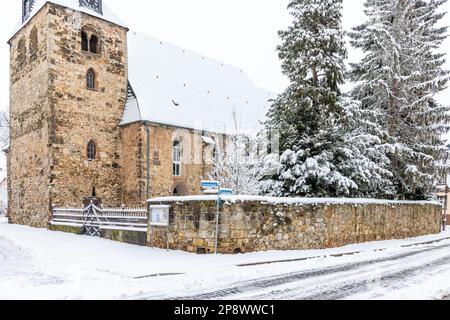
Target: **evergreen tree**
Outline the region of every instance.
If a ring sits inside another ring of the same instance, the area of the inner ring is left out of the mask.
[[[439,104],[434,98],[435,94],[445,89],[449,78],[449,73],[443,69],[445,55],[436,52],[446,37],[447,28],[435,26],[446,15],[437,11],[446,0],[367,0],[365,4],[368,19],[366,23],[355,28],[350,34],[352,46],[364,50],[365,56],[360,63],[352,65],[351,79],[356,85],[352,92],[352,97],[361,102],[366,130],[381,140],[379,147],[389,160],[387,169],[392,172],[397,198],[422,199],[430,196],[436,177],[446,169],[443,164],[449,155],[442,136],[449,131],[449,114],[450,108]]]
[[[357,104],[344,100],[339,86],[344,82],[345,67],[344,62],[347,54],[341,22],[342,16],[342,0],[293,0],[289,5],[289,9],[294,17],[293,25],[286,31],[280,32],[282,43],[278,48],[284,74],[288,76],[291,83],[288,89],[278,97],[268,114],[267,130],[280,130],[280,148],[282,152],[278,174],[264,184],[265,193],[280,196],[366,196],[370,190],[378,190],[382,177],[388,173],[361,152],[363,146],[369,149],[373,143],[372,137],[352,131],[355,124],[353,120],[358,111]]]

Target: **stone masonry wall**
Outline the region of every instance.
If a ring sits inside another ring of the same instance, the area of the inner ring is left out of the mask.
[[[51,150],[52,172],[50,183],[51,191],[51,204],[59,206],[80,206],[84,197],[92,195],[94,187],[98,196],[106,206],[117,206],[121,205],[122,186],[121,175],[122,161],[121,138],[119,128],[126,96],[127,78],[127,30],[104,20],[57,5],[50,5],[48,18],[49,50],[49,67],[50,87],[49,97],[51,101],[54,115],[51,140]],[[84,27],[95,31],[99,38],[99,54],[82,51],[81,44],[81,31]],[[96,77],[94,89],[88,89],[86,83],[86,75],[89,69],[93,69]],[[90,140],[96,144],[96,158],[88,161],[87,146]]]
[[[81,13],[49,2],[10,40],[11,50],[11,91],[10,95],[11,129],[10,151],[8,157],[9,213],[13,223],[42,227],[46,227],[51,216],[50,206],[80,206],[84,197],[91,196],[94,186],[98,195],[108,207],[121,205],[122,191],[121,169],[122,165],[121,137],[119,128],[126,96],[127,80],[127,29],[87,14]],[[87,27],[99,36],[99,53],[95,54],[81,51],[81,29]],[[96,73],[96,90],[87,89],[86,74],[91,67]],[[87,161],[87,143],[92,140],[97,144],[96,160]],[[37,31],[37,42],[33,40],[33,31]]]
[[[440,233],[441,211],[439,206],[433,203],[407,203],[398,202],[370,204],[311,204],[271,204],[267,202],[235,200],[221,205],[219,252],[224,253],[231,253],[274,250],[292,250],[321,249],[371,241],[406,238],[436,233]],[[170,248],[200,253],[214,252],[216,202],[212,200],[184,201],[182,199],[166,201],[162,198],[151,202],[151,204],[167,204],[171,206],[170,218],[171,222],[169,241]],[[148,231],[148,245],[163,248],[167,247],[167,228],[155,227]]]
[[[11,138],[8,159],[8,205],[9,215],[12,223],[23,224],[39,227],[46,227],[50,214],[50,198],[49,183],[51,172],[49,141],[51,133],[52,109],[48,96],[49,87],[48,62],[48,6],[41,11],[9,41],[11,58],[10,65],[10,134]],[[38,45],[32,51],[31,40],[32,29],[37,30]]]
[[[189,129],[184,129],[152,123],[148,125],[150,129],[150,197],[165,196],[171,196],[177,186],[181,195],[196,195],[201,194],[201,181],[208,178],[207,174],[209,169],[208,162],[212,156],[213,147],[202,142],[202,133]],[[123,189],[123,203],[128,206],[145,205],[147,200],[147,161],[147,124],[135,123],[121,128],[122,138],[123,169],[122,173]],[[172,150],[174,138],[180,138],[183,148],[181,176],[173,176]],[[155,158],[158,154],[159,159]]]

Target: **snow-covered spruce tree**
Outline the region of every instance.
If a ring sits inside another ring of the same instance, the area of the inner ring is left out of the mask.
[[[437,23],[445,16],[437,11],[446,0],[366,0],[367,22],[355,28],[350,34],[352,46],[364,50],[365,56],[361,62],[352,65],[351,79],[356,85],[352,92],[352,97],[361,102],[368,123],[374,124],[372,133],[379,137],[389,160],[397,197],[409,199],[422,199],[430,197],[436,177],[448,169],[441,165],[448,159],[448,150],[442,137],[449,131],[449,108],[436,102],[434,95],[445,89],[449,78],[449,73],[443,69],[444,62],[444,54],[436,53],[446,36],[447,28],[437,27]]]
[[[212,169],[208,176],[209,179],[221,182],[222,188],[229,188],[233,189],[235,194],[240,195],[258,195],[260,192],[259,188],[263,173],[261,157],[258,156],[257,147],[257,143],[253,139],[246,135],[241,134],[237,134],[226,138],[224,150],[217,149],[212,164]]]
[[[378,181],[386,172],[361,153],[359,146],[372,143],[359,134],[353,137],[352,126],[353,122],[348,117],[355,116],[355,104],[344,101],[339,87],[344,81],[345,66],[344,61],[347,55],[341,22],[342,14],[342,0],[292,0],[289,5],[289,9],[294,18],[293,25],[285,31],[280,32],[282,43],[278,48],[284,74],[288,76],[291,83],[287,90],[275,101],[268,114],[267,130],[279,130],[280,134],[281,163],[277,174],[263,184],[265,193],[278,196],[315,196],[319,197],[334,196],[362,196],[373,187],[382,184]]]

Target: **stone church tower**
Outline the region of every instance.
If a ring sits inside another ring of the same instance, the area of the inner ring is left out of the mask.
[[[109,205],[120,205],[122,194],[122,149],[119,126],[127,93],[127,28],[120,23],[103,17],[102,0],[67,0],[73,4],[69,7],[46,1],[37,9],[38,0],[23,0],[23,12],[22,23],[9,41],[11,57],[10,72],[10,95],[11,141],[8,156],[9,215],[12,222],[40,227],[47,227],[46,221],[50,219],[52,205],[81,207],[83,198],[95,194]]]

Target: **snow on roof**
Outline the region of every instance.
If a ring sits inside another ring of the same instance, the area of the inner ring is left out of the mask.
[[[194,128],[213,132],[234,133],[237,129],[242,132],[253,132],[260,127],[260,122],[264,120],[270,99],[276,98],[274,94],[256,87],[244,71],[213,59],[192,52],[157,39],[134,32],[128,32],[129,81],[137,97],[138,104],[133,101],[129,101],[126,106],[126,110],[121,125],[132,123],[140,120],[171,125],[184,128]]]
[[[229,203],[234,203],[250,201],[254,201],[272,204],[291,205],[368,205],[372,204],[385,205],[405,205],[410,204],[442,206],[439,202],[431,201],[401,201],[389,200],[346,198],[306,198],[294,197],[290,198],[276,197],[254,196],[239,195],[237,196],[221,196],[221,199]],[[217,201],[217,195],[201,195],[197,196],[171,197],[164,197],[152,198],[147,201],[150,203],[186,202],[199,201]]]
[[[15,28],[13,32],[11,37],[14,35],[25,25],[43,8],[46,3],[51,3],[82,12],[90,15],[113,23],[126,28],[126,25],[106,6],[103,2],[102,7],[102,14],[99,13],[92,9],[86,7],[80,6],[80,0],[36,0],[29,15],[25,20],[20,22]]]

